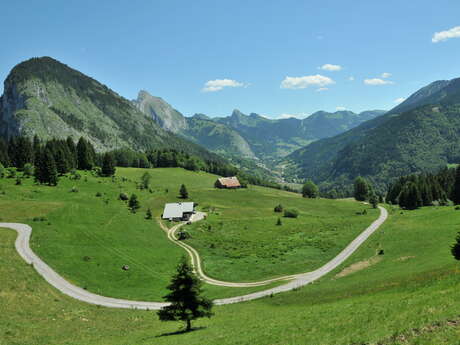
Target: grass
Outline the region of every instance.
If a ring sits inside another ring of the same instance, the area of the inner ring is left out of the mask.
[[[264,224],[261,218],[266,218],[271,222],[273,217],[272,206],[280,202],[299,208],[302,212],[298,220],[286,220],[284,225],[275,230],[273,225],[267,232],[273,238],[279,235],[283,240],[284,250],[292,249],[293,257],[286,262],[281,254],[279,259],[269,257],[250,261],[252,267],[248,267],[247,254],[242,260],[226,258],[224,264],[204,250],[205,258],[205,269],[222,279],[248,279],[254,275],[253,280],[291,272],[300,272],[308,268],[303,261],[295,262],[301,255],[295,254],[298,246],[305,254],[309,244],[296,238],[301,235],[309,222],[313,225],[343,226],[343,235],[328,239],[327,255],[321,256],[322,250],[315,247],[323,240],[311,243],[310,261],[318,266],[366,227],[377,214],[371,210],[367,216],[356,216],[353,212],[364,207],[356,203],[337,202],[320,200],[308,201],[295,194],[266,188],[251,187],[247,190],[233,191],[216,190],[213,186],[216,176],[200,172],[195,173],[179,169],[151,169],[151,190],[136,190],[136,183],[146,170],[117,168],[117,179],[95,177],[83,171],[81,180],[71,180],[63,176],[58,187],[36,186],[31,179],[23,179],[23,185],[16,186],[13,179],[0,179],[0,189],[6,193],[0,195],[0,217],[5,221],[29,223],[34,228],[31,243],[32,249],[52,267],[71,282],[88,290],[102,295],[129,299],[158,301],[166,294],[166,287],[179,259],[186,252],[170,242],[155,220],[145,220],[146,208],[151,208],[155,218],[160,216],[165,202],[178,201],[178,193],[181,182],[187,185],[191,198],[202,206],[206,203],[213,205],[223,212],[221,217],[214,213],[209,221],[230,223],[253,229],[251,236],[259,234]],[[219,298],[239,295],[261,290],[267,287],[245,288],[230,288],[207,285],[206,289],[210,297]],[[142,207],[135,215],[129,211],[126,203],[118,200],[119,192],[137,193]],[[341,222],[329,219],[326,210],[322,211],[328,204],[329,210],[352,216],[352,222]],[[235,228],[231,228],[225,238],[232,243],[245,239]],[[259,248],[256,242],[250,244],[255,253],[265,252],[267,240],[262,240]],[[194,234],[193,240],[213,241],[208,235],[202,238]],[[216,240],[218,247],[222,242],[222,236],[217,233]],[[254,213],[261,201],[264,206],[259,212]],[[237,277],[238,267],[243,267],[241,275]],[[217,268],[222,268],[224,273],[215,274]],[[123,265],[129,265],[129,271],[122,270]],[[38,221],[33,219],[42,217],[46,220]],[[259,269],[261,264],[267,267],[263,270]],[[213,259],[218,265],[210,265]],[[318,260],[312,257],[318,253]],[[324,228],[325,237],[329,232]],[[280,248],[273,247],[274,252]]]
[[[13,246],[15,235],[12,231],[0,231],[0,276],[5,278],[0,285],[0,345],[77,345],[179,344],[196,345],[200,344],[239,345],[253,344],[290,345],[312,344],[331,345],[373,344],[392,345],[400,344],[425,345],[458,345],[460,337],[460,263],[455,261],[448,251],[460,226],[460,212],[450,207],[432,207],[414,211],[390,210],[390,219],[347,262],[316,283],[294,291],[250,302],[215,308],[215,317],[194,322],[196,330],[187,334],[165,335],[173,333],[181,326],[177,323],[160,323],[153,312],[107,309],[84,304],[62,295],[52,288],[18,257]],[[385,250],[381,260],[369,267],[340,278],[335,276],[349,265],[374,257],[377,248]]]

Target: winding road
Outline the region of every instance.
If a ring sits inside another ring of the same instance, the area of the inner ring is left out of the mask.
[[[208,283],[222,286],[243,287],[258,286],[281,280],[292,280],[287,283],[276,287],[241,296],[214,300],[215,304],[220,305],[236,303],[252,300],[295,289],[308,284],[322,277],[340,265],[350,256],[384,223],[388,216],[387,210],[379,205],[380,213],[378,218],[333,259],[315,271],[290,276],[286,276],[260,282],[244,283],[235,283],[219,281],[206,276],[202,270],[200,257],[196,250],[182,242],[175,239],[174,234],[180,225],[167,230],[168,238],[185,249],[191,257],[194,268],[200,278]],[[33,265],[34,269],[50,284],[63,293],[78,300],[92,304],[114,308],[140,309],[147,310],[157,310],[167,305],[167,303],[155,302],[136,301],[106,297],[89,292],[68,282],[51,268],[32,251],[29,243],[32,229],[29,225],[16,223],[0,223],[0,228],[8,228],[17,231],[18,236],[15,242],[15,247],[20,256],[29,264]]]

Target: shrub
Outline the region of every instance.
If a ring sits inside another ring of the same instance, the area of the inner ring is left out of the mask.
[[[140,207],[140,204],[138,200],[136,195],[134,194],[133,193],[129,199],[128,206],[132,212],[132,213],[136,213],[137,209],[141,208]]]
[[[145,219],[152,219],[152,212],[150,208],[148,208],[146,214]]]
[[[81,175],[74,169],[72,169],[70,173],[69,179],[74,180],[79,180],[81,179]]]
[[[276,225],[279,226],[283,225],[282,224],[281,218],[278,218]]]
[[[9,178],[15,178],[16,176],[16,169],[11,167],[6,169],[6,177]]]
[[[97,192],[95,196],[97,197],[101,197],[103,195],[101,194],[103,193]]]
[[[34,168],[32,164],[28,163],[26,163],[23,168],[23,173],[24,177],[28,178],[34,175]]]
[[[119,199],[123,201],[127,201],[129,198],[127,194],[123,192],[119,194]]]
[[[20,177],[18,176],[17,175],[15,185],[21,185],[22,183],[22,181]]]
[[[283,207],[280,203],[279,205],[275,206],[274,211],[275,212],[279,213],[283,212]]]
[[[297,218],[299,214],[298,210],[294,209],[286,209],[284,212],[284,217],[291,218]]]
[[[77,187],[75,186],[73,186],[71,190],[71,192],[76,193],[79,191]]]

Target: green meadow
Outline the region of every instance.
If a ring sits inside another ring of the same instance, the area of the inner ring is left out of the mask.
[[[159,301],[166,292],[166,287],[178,261],[185,251],[169,241],[155,219],[145,220],[146,208],[151,208],[155,218],[160,217],[165,202],[179,201],[178,192],[182,182],[187,186],[191,200],[199,204],[198,208],[213,209],[207,221],[202,222],[204,226],[213,225],[213,231],[200,231],[202,225],[190,226],[191,242],[203,254],[205,272],[224,280],[254,280],[274,277],[290,273],[299,273],[318,267],[336,254],[379,215],[377,211],[361,204],[349,201],[307,200],[297,194],[255,186],[236,191],[218,190],[213,187],[216,176],[201,172],[192,172],[177,168],[147,170],[151,175],[151,190],[138,190],[137,185],[146,169],[119,168],[115,179],[95,177],[88,172],[81,172],[81,179],[77,180],[62,177],[57,187],[39,186],[33,183],[33,178],[23,179],[21,185],[15,185],[15,179],[0,179],[0,217],[2,221],[27,223],[33,227],[31,243],[33,250],[53,268],[71,282],[92,292],[107,296],[139,300]],[[267,288],[229,288],[206,285],[206,290],[211,298],[231,297]],[[272,208],[279,203],[300,210],[298,219],[283,219],[283,226],[275,226],[277,217]],[[129,211],[126,203],[118,199],[120,192],[138,195],[142,207],[134,214]],[[364,209],[368,209],[366,215],[356,215]],[[123,265],[129,265],[129,271],[122,270]]]
[[[174,334],[182,325],[178,323],[160,323],[154,312],[110,309],[85,304],[62,295],[48,284],[20,259],[14,248],[15,232],[0,230],[0,276],[5,278],[0,286],[0,345],[38,345],[89,344],[100,345],[185,344],[190,345],[213,344],[225,345],[242,344],[301,345],[305,344],[338,345],[366,344],[399,345],[458,345],[460,337],[460,265],[448,252],[460,225],[460,212],[451,207],[431,207],[409,212],[391,209],[388,221],[350,258],[340,267],[317,282],[297,290],[250,302],[216,307],[214,318],[195,321],[195,331],[185,334]],[[376,255],[376,248],[383,249],[384,255]]]

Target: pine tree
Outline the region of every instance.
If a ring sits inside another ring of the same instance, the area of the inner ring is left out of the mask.
[[[408,182],[403,188],[399,197],[399,203],[400,207],[410,210],[416,209],[422,206],[423,202],[420,191],[417,186],[414,182]]]
[[[141,179],[140,188],[143,189],[148,189],[150,185],[151,175],[149,172],[146,172],[142,175]]]
[[[56,166],[52,152],[48,149],[45,149],[40,155],[39,159],[36,165],[35,172],[35,177],[36,181],[43,184],[44,183],[55,186],[58,182],[58,175]]]
[[[138,209],[140,208],[140,204],[137,198],[137,195],[133,194],[132,194],[128,202],[128,206],[134,214],[137,210]]]
[[[188,264],[187,260],[184,256],[177,267],[177,272],[173,277],[169,286],[167,287],[170,292],[163,298],[171,304],[158,311],[158,316],[161,321],[182,321],[186,323],[186,331],[191,331],[191,321],[199,318],[206,317],[210,318],[213,315],[212,310],[213,302],[202,295],[201,282],[193,273],[191,266]]]
[[[360,176],[356,178],[354,185],[354,196],[357,201],[363,201],[367,200],[369,193],[369,186],[366,180]]]
[[[115,161],[113,155],[110,153],[105,153],[103,157],[103,162],[101,172],[103,177],[104,176],[109,177],[114,175],[115,173]]]
[[[302,191],[302,196],[305,198],[316,198],[319,196],[319,192],[318,188],[314,182],[310,180],[307,180],[303,186]]]
[[[94,159],[93,161],[94,156],[92,154],[90,146],[93,147],[82,137],[81,137],[77,145],[77,163],[78,169],[83,170],[91,170],[94,164]]]
[[[189,197],[188,192],[185,185],[183,183],[180,188],[179,194],[180,192],[180,197],[183,199],[187,199]]]
[[[152,219],[152,212],[150,208],[148,208],[146,214],[145,219]]]
[[[77,164],[77,149],[75,144],[72,138],[69,136],[66,140],[66,142],[70,155],[71,168],[76,169],[78,165]]]
[[[456,241],[452,247],[451,250],[452,255],[453,255],[456,260],[460,260],[460,232],[457,234]]]
[[[460,167],[459,165],[456,169],[455,179],[454,186],[452,192],[451,199],[455,205],[459,205],[460,203]]]

